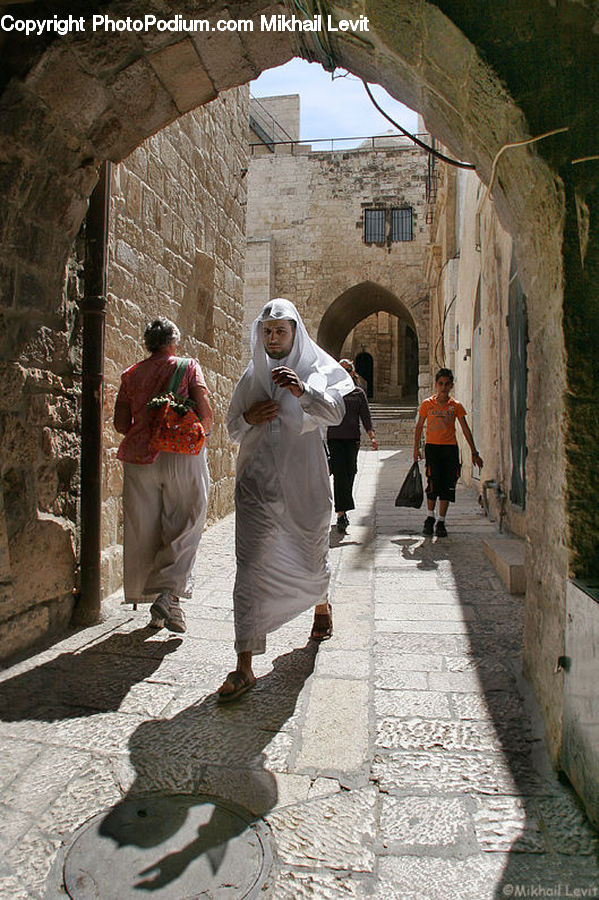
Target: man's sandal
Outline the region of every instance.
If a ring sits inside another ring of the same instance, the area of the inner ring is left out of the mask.
[[[321,642],[330,639],[333,634],[333,630],[332,609],[330,604],[327,604],[328,609],[327,613],[315,613],[312,631],[310,636],[313,641]]]
[[[229,702],[239,697],[253,687],[256,683],[256,678],[251,679],[242,672],[235,669],[227,675],[222,687],[218,690],[218,702]],[[222,688],[228,681],[233,687],[233,691],[222,691]]]

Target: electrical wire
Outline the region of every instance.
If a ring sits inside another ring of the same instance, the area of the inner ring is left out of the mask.
[[[367,82],[364,79],[362,82],[369,97],[374,106],[386,119],[417,145],[427,152],[449,164],[462,169],[476,169],[473,164],[460,162],[445,155],[439,151],[423,142],[400,125],[380,107],[373,95]]]
[[[599,155],[589,155],[591,156],[587,156],[575,159],[571,161],[571,164],[576,164],[589,161],[598,160],[599,160]]]
[[[490,181],[485,195],[485,199],[490,197],[495,180],[497,171],[497,167],[499,159],[505,150],[531,144],[551,136],[569,131],[568,126],[555,129],[532,138],[520,140],[504,144],[499,150],[495,156],[492,165]]]

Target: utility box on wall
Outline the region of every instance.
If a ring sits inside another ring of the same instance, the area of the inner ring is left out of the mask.
[[[564,676],[564,710],[561,755],[561,766],[584,803],[589,817],[595,826],[599,828],[599,587],[587,586],[568,581],[566,595],[566,614]]]

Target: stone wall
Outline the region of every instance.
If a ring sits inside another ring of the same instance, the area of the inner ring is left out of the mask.
[[[36,286],[39,275],[35,266],[21,265],[20,280],[31,287],[26,304],[2,316],[4,330],[2,346],[0,412],[0,660],[25,649],[42,636],[65,628],[71,617],[77,585],[77,509],[79,490],[81,355],[78,309],[81,247],[77,244],[72,251],[63,279],[57,311],[51,314]]]
[[[105,595],[119,588],[122,576],[122,518],[121,509],[122,465],[115,459],[120,437],[113,431],[112,416],[121,373],[129,365],[147,356],[142,340],[146,322],[161,314],[176,322],[182,333],[181,354],[199,359],[206,378],[215,417],[208,445],[208,459],[212,482],[208,519],[214,520],[232,509],[235,453],[224,424],[232,389],[240,373],[243,262],[245,249],[244,224],[248,88],[233,89],[200,110],[189,113],[148,140],[112,171],[111,213],[105,375],[105,427],[103,533],[103,584]]]
[[[524,654],[525,670],[534,687],[545,716],[551,749],[557,760],[562,731],[562,676],[556,672],[557,658],[563,654],[566,581],[569,573],[564,426],[565,365],[559,275],[547,262],[542,271],[533,266],[534,257],[542,246],[544,258],[558,270],[561,264],[559,229],[552,231],[546,218],[538,223],[534,254],[525,236],[508,232],[496,207],[475,175],[446,170],[437,210],[428,268],[432,296],[431,346],[445,349],[443,354],[431,357],[431,372],[442,362],[453,368],[456,378],[455,394],[466,406],[476,442],[485,463],[480,481],[472,471],[468,446],[459,435],[464,465],[461,477],[482,495],[485,481],[494,482],[486,491],[490,514],[503,529],[526,539],[526,621]],[[510,502],[511,477],[510,412],[510,354],[507,318],[509,313],[508,294],[513,264],[524,289],[528,316],[526,446],[526,509]],[[474,323],[477,298],[480,305],[480,353],[478,378],[474,375]],[[479,410],[478,422],[472,411],[476,405]],[[455,241],[446,237],[454,231]],[[460,255],[452,261],[451,253]]]
[[[268,155],[250,160],[247,233],[249,238],[247,264],[248,278],[253,278],[246,295],[244,326],[246,347],[249,325],[263,304],[273,296],[284,296],[296,303],[311,334],[316,338],[325,314],[336,300],[338,305],[335,335],[339,352],[346,336],[359,321],[380,310],[412,319],[424,352],[423,360],[428,358],[428,311],[422,262],[429,231],[425,218],[426,153],[414,148],[364,149],[310,153],[306,148],[297,148],[297,154]],[[368,208],[392,208],[410,206],[413,210],[413,240],[404,242],[364,243],[364,210]],[[264,241],[268,241],[274,261],[267,261]],[[367,286],[343,300],[343,295],[361,285]]]

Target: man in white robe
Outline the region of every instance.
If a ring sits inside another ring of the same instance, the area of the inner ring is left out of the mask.
[[[312,637],[319,641],[332,636],[332,609],[327,601],[329,578],[329,529],[332,512],[330,480],[322,430],[341,422],[345,412],[343,396],[355,388],[347,372],[310,338],[293,303],[277,298],[267,304],[252,325],[251,360],[234,391],[228,414],[228,428],[232,439],[240,443],[236,480],[236,543],[237,573],[233,596],[235,619],[237,669],[229,674],[219,690],[219,700],[231,700],[253,687],[252,655],[265,652],[266,635],[309,608],[316,606]]]

